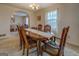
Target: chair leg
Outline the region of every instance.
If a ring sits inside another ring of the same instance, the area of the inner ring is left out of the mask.
[[[58,56],[64,56],[64,51],[58,51],[57,57]]]
[[[64,53],[61,55],[64,56]]]
[[[37,56],[39,56],[39,52],[37,47]]]
[[[60,56],[61,52],[60,54],[60,51],[58,51],[57,56]]]
[[[44,45],[44,49],[48,48],[46,46],[46,42]]]
[[[22,48],[23,43],[21,39],[20,40],[20,51]]]
[[[41,48],[41,56],[43,56],[43,45]]]
[[[62,56],[64,56],[64,50],[62,53]]]
[[[23,45],[23,51],[22,55],[26,54],[25,53],[25,45]]]
[[[53,39],[54,43],[56,40],[55,36]]]
[[[38,57],[40,53],[39,50],[40,52],[39,45],[40,41],[38,39],[37,44],[37,55]]]
[[[27,57],[29,53],[29,49],[27,47]]]

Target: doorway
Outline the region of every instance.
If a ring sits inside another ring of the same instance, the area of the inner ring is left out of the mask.
[[[28,28],[30,24],[29,23],[29,17],[28,13],[22,11],[18,11],[14,13],[15,14],[11,16],[11,20],[10,24],[11,22],[10,27],[10,32],[16,32],[17,30],[17,26],[15,25],[20,25],[21,26],[22,25],[26,27],[27,28]]]

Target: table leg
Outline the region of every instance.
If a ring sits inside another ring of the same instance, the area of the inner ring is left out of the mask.
[[[41,51],[40,50],[40,40],[38,40],[37,43],[37,56],[39,56]]]

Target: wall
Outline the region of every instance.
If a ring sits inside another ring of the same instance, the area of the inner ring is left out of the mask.
[[[9,33],[10,31],[10,24],[11,16],[17,11],[23,11],[29,14],[30,24],[30,26],[35,26],[34,20],[35,21],[33,14],[33,12],[31,11],[18,8],[16,8],[16,7],[5,4],[0,4],[0,34],[3,33]],[[33,23],[32,24],[32,22],[33,22]]]
[[[79,38],[78,40],[79,36],[78,37],[79,33],[79,4],[64,4],[63,6],[64,8],[62,12],[62,26],[70,25],[68,26],[70,26],[69,37],[71,39],[68,39],[69,43],[79,46]]]
[[[79,46],[79,38],[78,40],[79,36],[79,4],[53,4],[53,5],[47,8],[39,10],[36,14],[37,15],[41,15],[42,16],[41,21],[38,21],[37,19],[37,24],[40,23],[44,25],[45,23],[44,24],[45,20],[45,13],[52,10],[57,9],[58,9],[58,14],[59,12],[58,17],[58,36],[60,37],[61,32],[63,27],[66,26],[68,26],[69,24],[70,28],[67,40],[68,43],[73,44]]]

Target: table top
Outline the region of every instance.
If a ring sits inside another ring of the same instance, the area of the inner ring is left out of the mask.
[[[50,32],[45,32],[33,29],[29,28],[24,30],[27,30],[25,31],[31,32],[35,34],[36,34],[49,39],[53,36],[54,36],[54,33]]]

